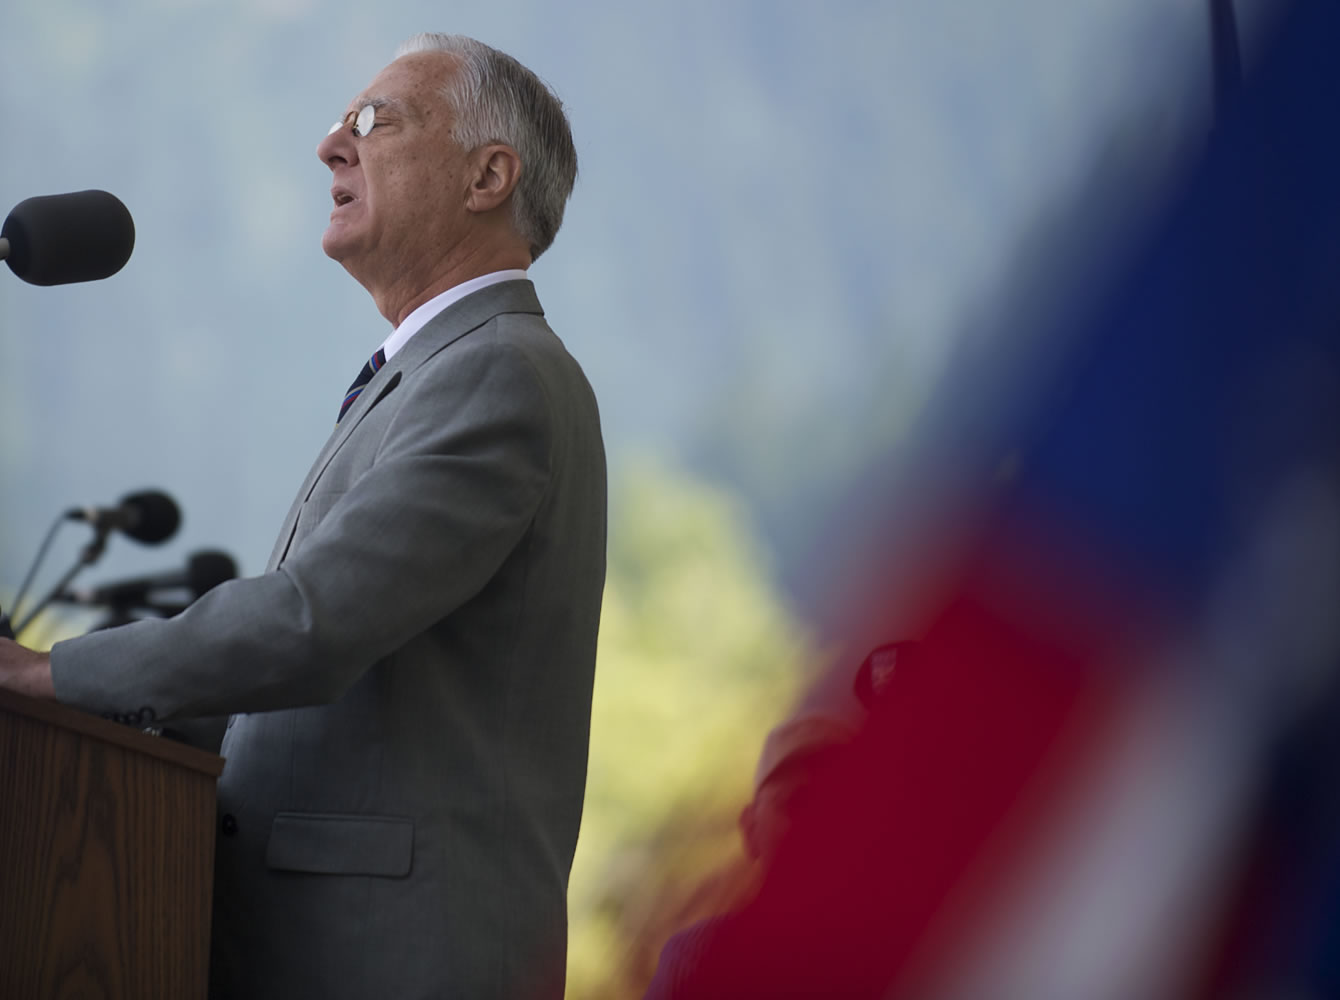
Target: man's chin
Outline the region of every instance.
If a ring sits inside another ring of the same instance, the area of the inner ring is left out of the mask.
[[[323,250],[328,257],[342,263],[349,255],[351,251],[349,236],[336,224],[331,224],[323,234],[321,244]]]

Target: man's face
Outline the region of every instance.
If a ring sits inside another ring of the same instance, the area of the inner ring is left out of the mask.
[[[465,153],[450,137],[451,113],[440,91],[457,67],[453,56],[433,51],[406,55],[387,66],[345,110],[355,116],[369,103],[375,108],[375,123],[367,135],[358,138],[351,127],[352,118],[319,143],[317,156],[331,168],[333,209],[321,243],[327,255],[343,264],[356,279],[373,291],[390,283],[406,281],[442,259],[460,237],[465,219],[464,199],[468,185],[465,175]]]

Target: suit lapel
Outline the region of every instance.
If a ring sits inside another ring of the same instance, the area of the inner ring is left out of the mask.
[[[506,281],[474,292],[443,310],[414,335],[371,379],[331,434],[308,473],[284,521],[266,570],[275,570],[286,554],[300,510],[334,456],[355,431],[364,417],[418,367],[451,344],[501,314],[521,312],[544,315],[532,284],[529,280]]]

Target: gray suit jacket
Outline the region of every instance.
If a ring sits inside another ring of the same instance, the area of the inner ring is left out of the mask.
[[[51,652],[58,699],[104,715],[151,709],[160,720],[233,715],[221,748],[228,761],[220,783],[212,995],[242,998],[562,997],[566,946],[566,890],[583,798],[597,629],[605,565],[606,482],[596,401],[581,371],[546,324],[530,282],[513,281],[475,292],[438,315],[374,376],[325,446],[292,505],[265,575],[224,583],[172,620],[142,622],[60,643]]]

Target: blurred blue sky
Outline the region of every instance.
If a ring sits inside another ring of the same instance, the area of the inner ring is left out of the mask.
[[[531,270],[552,324],[584,366],[600,397],[614,476],[630,456],[650,452],[721,478],[757,506],[784,492],[820,504],[807,481],[841,484],[908,426],[963,329],[980,327],[1010,281],[1050,262],[1019,259],[1032,233],[1063,223],[1079,234],[1112,215],[1113,205],[1073,206],[1074,195],[1109,156],[1151,173],[1203,132],[1209,81],[1207,9],[1203,0],[1015,0],[867,2],[498,2],[453,10],[424,2],[140,0],[11,0],[0,15],[0,99],[10,111],[0,172],[0,211],[31,195],[99,187],[121,196],[137,221],[137,250],[122,274],[91,285],[36,289],[0,272],[0,598],[16,585],[51,517],[71,504],[108,503],[136,488],[159,485],[180,498],[187,519],[167,549],[143,550],[117,539],[93,579],[173,566],[195,549],[222,546],[258,573],[295,488],[331,428],[342,389],[388,331],[366,294],[318,248],[329,207],[328,172],[313,155],[319,137],[407,35],[422,30],[462,31],[512,53],[550,82],[569,108],[582,167],[577,189],[555,247]],[[1248,55],[1269,0],[1238,0]],[[773,539],[786,532],[786,505],[773,512]]]

